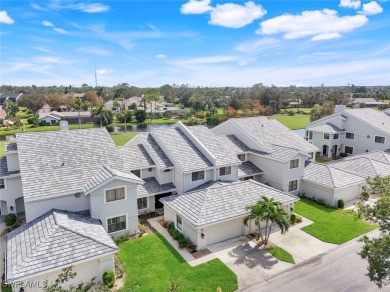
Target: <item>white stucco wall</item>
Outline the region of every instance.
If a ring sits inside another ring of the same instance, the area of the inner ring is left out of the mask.
[[[25,205],[26,221],[29,222],[43,214],[48,211],[54,208],[57,209],[71,211],[76,212],[80,211],[89,210],[90,206],[89,201],[89,197],[82,195],[77,199],[73,194],[70,195],[64,196],[62,197],[44,200],[32,202],[30,201],[25,201]]]
[[[67,289],[71,284],[76,285],[82,282],[86,282],[90,281],[93,277],[97,277],[96,278],[95,282],[102,282],[102,277],[103,273],[110,270],[114,271],[114,255],[107,255],[99,258],[85,261],[85,262],[73,264],[73,271],[77,273],[76,277],[67,282],[62,286]],[[25,279],[23,279],[23,284],[26,292],[35,292],[42,291],[43,285],[52,283],[56,280],[58,276],[62,271],[61,267],[60,269],[51,270],[41,275]],[[21,286],[19,285],[12,290],[18,292]]]
[[[19,171],[20,170],[20,166],[18,156],[17,151],[13,151],[11,152],[6,154],[7,163],[7,167],[9,172],[15,171]]]
[[[4,206],[2,206],[1,215],[5,215],[9,213],[23,212],[24,210],[24,206],[23,209],[18,208],[18,210],[16,210],[16,204],[15,200],[19,198],[23,197],[23,192],[21,178],[20,176],[11,176],[9,177],[4,178],[5,184],[5,189],[1,189],[0,192],[0,200],[5,202]],[[13,207],[13,211],[10,210],[11,205]]]
[[[158,169],[156,169],[155,174],[156,174],[155,177],[157,181],[161,184],[164,184],[173,182],[174,173],[174,169],[170,169],[170,170],[165,172],[165,171]]]
[[[359,199],[363,190],[362,189],[362,184],[356,184],[343,188],[339,188],[334,191],[334,195],[335,199],[334,204],[335,206],[340,198],[341,199],[347,202],[348,201],[356,199]]]
[[[300,187],[300,192],[304,194],[305,196],[306,197],[311,198],[315,197],[316,198],[324,199],[327,204],[332,205],[333,205],[334,199],[332,189],[327,187],[312,183],[307,181],[301,180]]]
[[[185,192],[203,184],[209,181],[213,181],[214,179],[214,169],[209,169],[211,170],[205,170],[205,175],[204,180],[194,181],[192,181],[192,173],[186,173],[184,176],[183,192]]]
[[[148,168],[146,169],[142,169],[141,172],[141,177],[142,179],[151,177],[155,177],[156,173],[155,172],[155,168]],[[148,170],[150,169],[150,171]]]
[[[135,234],[138,229],[138,221],[137,198],[137,184],[119,180],[114,180],[93,191],[90,195],[90,209],[91,217],[101,220],[103,226],[107,231],[107,219],[124,215],[126,215],[127,219],[126,229],[124,230],[109,234],[113,236],[118,236],[126,232],[130,232],[130,234]],[[105,193],[107,189],[119,188],[120,187],[125,187],[126,192],[125,199],[110,202],[106,202]]]

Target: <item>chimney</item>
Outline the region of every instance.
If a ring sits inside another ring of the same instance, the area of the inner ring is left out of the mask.
[[[338,113],[344,111],[346,107],[345,105],[336,105],[335,108],[335,113]]]
[[[68,123],[69,122],[65,120],[61,120],[60,123],[60,130],[63,131],[69,130]]]

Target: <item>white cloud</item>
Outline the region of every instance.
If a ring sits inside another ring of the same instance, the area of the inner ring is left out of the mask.
[[[211,12],[211,18],[209,22],[210,24],[217,25],[230,28],[240,28],[245,26],[251,23],[255,20],[260,18],[266,14],[267,12],[260,4],[256,4],[250,0],[243,5],[233,4],[234,3],[218,4]]]
[[[74,5],[70,6],[70,9],[77,10],[88,13],[96,13],[105,12],[110,10],[110,7],[106,5],[99,3],[92,3],[90,4],[81,3]]]
[[[61,62],[61,59],[57,57],[46,56],[42,56],[40,57],[36,57],[32,59],[37,63],[41,63],[45,64],[49,63],[56,64]]]
[[[207,12],[211,10],[212,8],[210,5],[211,0],[190,0],[190,1],[186,3],[181,6],[180,10],[182,14],[202,14]]]
[[[47,27],[54,27],[54,24],[48,21],[44,20],[43,22],[42,20],[42,25],[46,26]]]
[[[57,33],[64,34],[69,34],[69,32],[61,28],[54,27],[53,30],[57,32]]]
[[[254,41],[247,42],[239,44],[235,47],[236,52],[237,51],[244,52],[259,52],[277,48],[281,46],[281,41],[273,38],[267,37]]]
[[[90,54],[105,56],[112,55],[112,52],[108,50],[102,48],[94,47],[81,47],[75,50],[81,52],[82,52]]]
[[[103,68],[101,69],[96,70],[96,73],[102,75],[108,74],[114,71],[111,71],[113,70]]]
[[[359,9],[361,5],[361,1],[357,0],[340,0],[340,2],[339,6],[341,7],[348,8]]]
[[[313,11],[303,11],[301,14],[297,15],[286,14],[261,22],[260,27],[255,33],[269,35],[281,33],[284,34],[284,39],[295,39],[307,37],[312,37],[312,41],[321,40],[326,40],[340,37],[342,33],[349,32],[366,24],[369,21],[365,15],[344,16],[340,17],[335,10],[325,9],[321,11],[317,10]]]
[[[219,55],[217,56],[200,57],[181,60],[172,61],[171,64],[178,66],[195,66],[208,64],[227,63],[231,62],[240,61],[241,59],[240,57],[236,56],[231,56]]]
[[[372,15],[379,14],[383,12],[383,8],[375,1],[371,1],[371,2],[364,4],[363,3],[362,11],[360,11],[358,12],[364,15]]]
[[[47,11],[47,9],[35,3],[31,3],[30,6],[35,9],[38,10],[43,11]]]
[[[0,23],[11,24],[15,23],[14,22],[14,20],[9,16],[5,10],[1,11],[0,12]]]
[[[156,57],[156,59],[165,59],[168,57],[164,54],[158,54],[154,57]]]

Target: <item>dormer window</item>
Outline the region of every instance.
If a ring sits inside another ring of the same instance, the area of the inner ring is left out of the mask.
[[[105,198],[106,196],[106,202],[110,202],[114,201],[121,200],[125,199],[125,187],[122,187],[113,189],[106,190]]]
[[[220,176],[229,175],[231,174],[231,166],[227,167],[223,167],[219,169],[219,174]]]
[[[192,181],[197,181],[204,180],[205,176],[205,175],[204,171],[199,171],[197,172],[193,172],[192,175]]]
[[[299,166],[299,159],[293,159],[295,160],[290,160],[290,169],[298,168]]]

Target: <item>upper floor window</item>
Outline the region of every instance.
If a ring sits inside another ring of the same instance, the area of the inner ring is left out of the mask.
[[[195,181],[204,180],[205,176],[205,175],[204,171],[199,171],[197,172],[193,172],[192,175],[192,181]]]
[[[314,132],[310,131],[309,130],[308,135],[309,140],[312,140],[313,138],[313,133]]]
[[[132,170],[131,172],[138,177],[141,178],[141,171],[139,170]]]
[[[4,179],[0,179],[0,189],[5,189],[5,180]]]
[[[338,139],[339,138],[339,134],[338,133],[333,135],[333,139]]]
[[[245,154],[238,154],[237,156],[240,161],[245,161],[246,159]]]
[[[375,143],[379,143],[384,144],[385,142],[385,137],[377,136],[375,136]]]
[[[180,215],[176,215],[176,225],[179,230],[182,230],[182,217]]]
[[[289,189],[288,187],[289,192],[294,191],[298,189],[298,180],[292,180],[294,181],[290,181],[289,184]]]
[[[142,197],[144,198],[138,198],[137,200],[138,210],[147,209],[148,207],[148,198],[146,197]]]
[[[299,159],[293,159],[295,160],[290,160],[290,169],[297,168],[299,167]]]
[[[330,137],[331,136],[327,133],[324,133],[324,139],[329,139]]]
[[[107,227],[108,233],[110,233],[126,229],[126,215],[122,215],[122,216],[115,217],[107,219]]]
[[[125,189],[124,187],[120,187],[120,188],[106,190],[106,202],[108,202],[125,199]]]
[[[229,175],[231,174],[231,168],[230,166],[228,167],[223,167],[219,169],[219,174],[220,176]]]
[[[354,133],[346,132],[346,139],[354,139]]]

